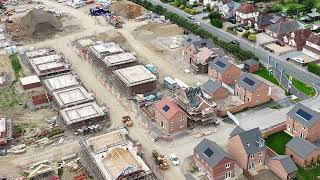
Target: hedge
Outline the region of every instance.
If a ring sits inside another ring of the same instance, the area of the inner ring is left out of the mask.
[[[308,68],[307,68],[309,72],[313,73],[319,76],[320,76],[320,66],[315,63],[309,63],[308,66]]]
[[[252,52],[241,49],[239,45],[229,43],[218,39],[218,37],[214,35],[202,28],[193,23],[189,22],[187,19],[180,16],[172,12],[168,11],[160,5],[154,5],[151,3],[145,0],[129,0],[131,1],[142,6],[151,11],[158,14],[163,15],[168,19],[183,28],[203,38],[211,38],[215,44],[216,44],[223,48],[228,52],[234,55],[239,59],[243,61],[252,58],[258,60],[258,59]]]

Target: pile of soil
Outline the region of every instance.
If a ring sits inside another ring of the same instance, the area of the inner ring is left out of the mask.
[[[28,30],[28,34],[33,36],[37,36],[38,37],[51,35],[55,31],[60,30],[62,26],[62,23],[55,16],[48,12],[42,10],[38,10],[34,9],[34,10],[29,11],[25,16],[21,18],[21,22]]]
[[[137,17],[141,16],[147,12],[148,12],[146,9],[139,5],[133,3],[129,1],[123,0],[125,1],[118,1],[112,4],[111,9],[111,11],[115,13],[116,15],[124,17],[129,19],[133,19]]]
[[[127,39],[120,33],[116,31],[112,30],[106,33],[102,33],[97,35],[97,39],[101,40],[99,41],[110,42],[114,42],[118,44],[125,45],[127,43]]]
[[[164,37],[168,36],[179,35],[183,34],[183,29],[178,26],[174,24],[164,24],[152,23],[148,23],[150,24],[143,25],[136,30],[137,31],[149,31],[154,33],[158,36]]]

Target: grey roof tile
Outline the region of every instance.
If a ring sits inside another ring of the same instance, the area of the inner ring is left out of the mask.
[[[199,41],[202,39],[200,37],[193,34],[189,34],[182,42],[182,46],[184,46],[184,47],[189,45],[194,42]]]
[[[214,142],[205,138],[194,148],[194,151],[211,166],[216,166],[224,157],[232,159],[221,147]]]
[[[309,128],[313,127],[313,126],[316,122],[320,121],[320,114],[317,112],[307,107],[300,103],[298,104],[296,104],[287,114],[288,116],[293,118],[302,124],[306,127]]]
[[[230,138],[231,137],[238,135],[243,132],[245,131],[241,128],[242,127],[236,126],[230,134]]]
[[[286,33],[292,32],[299,29],[304,29],[300,26],[302,25],[297,21],[293,20],[295,21],[289,21],[273,24],[268,27],[267,26],[267,30],[269,30],[273,32],[278,34],[278,35]]]
[[[242,132],[239,134],[238,134],[241,140],[243,146],[247,154],[247,155],[251,155],[261,151],[265,150],[266,148],[265,142],[262,136],[261,132],[259,128],[255,128],[250,130]]]
[[[281,165],[282,165],[286,172],[287,173],[289,174],[297,171],[298,169],[296,165],[292,159],[291,160],[290,156],[286,155],[278,155],[276,156],[271,158],[271,160],[276,160],[280,161]]]
[[[260,64],[257,60],[251,58],[251,59],[246,60],[245,63],[246,64],[252,66],[254,66]]]
[[[251,75],[247,73],[242,73],[242,74],[240,78],[237,82],[237,84],[250,92],[252,92],[256,90],[262,83],[263,82],[259,80]]]
[[[319,150],[319,147],[318,147],[307,140],[299,137],[295,137],[289,141],[286,145],[287,149],[288,148],[296,154],[303,159],[305,159],[311,152],[315,150]]]
[[[201,87],[202,90],[206,93],[210,95],[214,94],[219,88],[222,88],[222,85],[211,79],[210,79],[204,83]]]

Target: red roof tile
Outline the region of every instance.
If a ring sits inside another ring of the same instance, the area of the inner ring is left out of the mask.
[[[167,120],[169,120],[178,112],[183,112],[183,110],[179,107],[175,101],[168,98],[163,98],[163,99],[154,105],[155,109],[159,111]]]
[[[247,3],[246,4],[242,4],[237,10],[239,12],[244,13],[242,14],[247,14],[256,12],[256,9],[254,5]]]

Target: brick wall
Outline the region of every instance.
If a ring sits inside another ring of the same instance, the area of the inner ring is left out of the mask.
[[[46,94],[42,94],[34,96],[31,97],[32,101],[32,102],[34,105],[38,105],[47,103],[52,102],[53,98],[52,96],[47,93]]]
[[[270,129],[262,130],[262,137],[265,138],[275,133],[286,130],[286,123],[285,122],[278,124],[278,125],[271,128]]]

